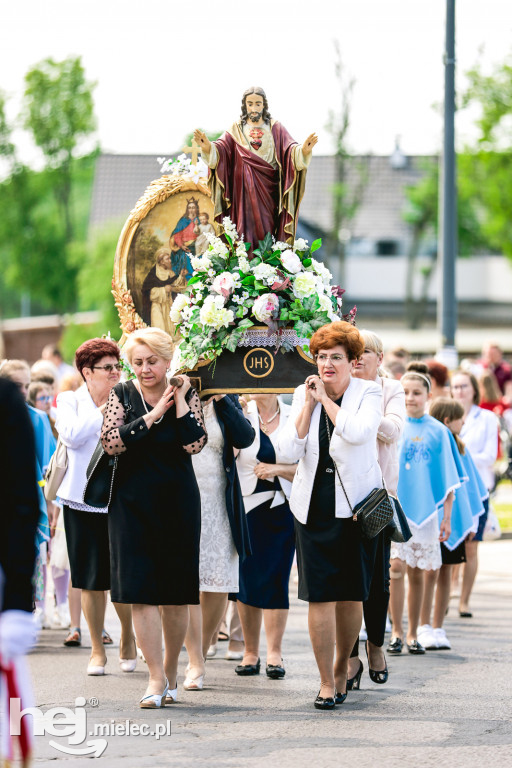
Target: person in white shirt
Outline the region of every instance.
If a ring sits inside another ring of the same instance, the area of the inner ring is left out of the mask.
[[[459,370],[453,374],[451,381],[452,396],[461,403],[465,410],[464,422],[460,436],[469,451],[486,487],[489,491],[494,488],[495,482],[493,467],[497,457],[498,445],[498,422],[494,413],[479,407],[480,397],[478,382],[473,373]],[[469,608],[469,602],[478,568],[478,544],[482,539],[488,515],[488,499],[483,502],[487,508],[485,513],[480,516],[478,530],[473,539],[465,541],[466,561],[463,567],[463,578],[459,606],[459,614],[461,618],[471,618],[472,614]]]

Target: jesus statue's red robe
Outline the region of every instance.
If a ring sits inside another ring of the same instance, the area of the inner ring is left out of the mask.
[[[214,205],[215,221],[221,225],[223,216],[229,216],[235,225],[239,234],[254,247],[270,232],[278,241],[294,242],[299,206],[304,193],[306,169],[299,146],[280,122],[271,122],[271,131],[275,149],[276,168],[253,151],[243,133],[241,124],[237,123],[218,140],[213,142],[219,158],[214,168],[210,168],[209,184]]]

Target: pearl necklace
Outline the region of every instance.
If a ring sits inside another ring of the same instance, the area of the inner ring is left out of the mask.
[[[266,434],[268,434],[268,426],[276,417],[280,412],[280,408],[278,404],[278,408],[277,410],[272,417],[265,422],[262,419],[258,411],[258,415],[259,421],[261,426],[261,430]]]
[[[141,389],[140,384],[137,387],[138,390],[141,398],[144,409],[149,416],[149,411],[148,411],[144,397]],[[157,424],[161,422],[165,414],[161,414],[163,415],[152,423]]]

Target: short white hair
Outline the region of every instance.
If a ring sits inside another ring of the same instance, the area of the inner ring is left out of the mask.
[[[155,327],[149,327],[132,332],[123,347],[123,351],[131,365],[132,361],[134,348],[138,345],[143,344],[150,348],[152,352],[167,361],[170,361],[174,352],[174,344],[171,338],[167,333],[160,329]]]

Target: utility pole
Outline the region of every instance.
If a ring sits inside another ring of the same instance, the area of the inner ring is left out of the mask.
[[[457,353],[455,345],[455,334],[457,325],[456,274],[457,240],[457,200],[456,177],[455,131],[455,0],[446,0],[446,37],[444,57],[445,78],[444,125],[442,164],[440,176],[440,202],[439,211],[440,221],[438,243],[438,249],[440,260],[440,283],[438,299],[438,326],[442,341],[442,348],[439,355],[450,369],[457,366]]]

